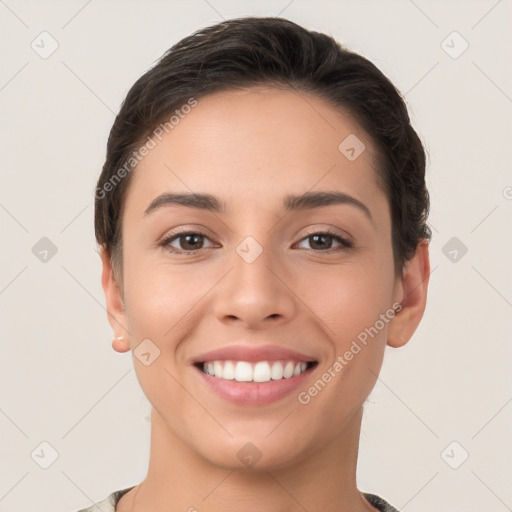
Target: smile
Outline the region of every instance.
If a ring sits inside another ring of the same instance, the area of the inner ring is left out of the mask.
[[[250,382],[261,383],[273,380],[289,379],[300,375],[317,364],[313,361],[308,362],[287,360],[279,361],[259,361],[255,362],[223,360],[216,360],[200,363],[197,366],[206,374],[224,380],[234,380],[238,382]]]

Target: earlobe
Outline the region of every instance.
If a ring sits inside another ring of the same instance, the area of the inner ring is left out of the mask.
[[[116,352],[123,353],[129,351],[130,349],[129,341],[124,339],[123,335],[119,336],[118,336],[113,340],[112,345],[113,350],[118,351]]]
[[[402,279],[399,284],[401,298],[398,302],[402,305],[400,310],[389,324],[387,344],[396,348],[405,345],[411,338],[418,326],[422,318],[425,309],[430,271],[428,244],[428,240],[422,240],[418,245],[414,255],[405,265]]]
[[[100,250],[100,255],[102,263],[102,286],[104,291],[108,320],[114,332],[119,333],[112,342],[113,349],[118,352],[126,352],[130,349],[129,342],[127,338],[126,317],[123,295],[121,290],[113,275],[111,259],[110,255],[102,246]]]

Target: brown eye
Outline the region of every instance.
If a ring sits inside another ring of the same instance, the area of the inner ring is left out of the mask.
[[[333,237],[329,235],[323,234],[315,234],[308,237],[312,249],[328,249],[332,247]]]
[[[204,248],[203,245],[205,241],[210,239],[201,233],[191,232],[187,232],[171,236],[163,241],[161,245],[166,248],[171,252],[184,253],[196,251]]]
[[[313,233],[302,239],[300,243],[307,241],[309,242],[311,250],[319,252],[326,252],[333,248],[333,242],[335,242],[339,245],[337,247],[335,246],[333,250],[341,250],[352,247],[352,243],[338,235],[334,233],[328,232],[321,232],[317,233]]]

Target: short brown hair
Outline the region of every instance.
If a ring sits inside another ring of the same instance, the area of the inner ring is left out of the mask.
[[[97,242],[107,250],[122,281],[122,247],[121,224],[124,202],[132,173],[125,172],[115,185],[112,180],[155,128],[191,98],[198,98],[217,91],[263,85],[293,89],[315,94],[334,106],[346,110],[366,130],[378,149],[378,171],[390,204],[392,225],[392,245],[396,272],[402,275],[404,263],[413,256],[419,242],[423,239],[430,240],[431,232],[426,223],[429,210],[429,196],[425,183],[425,151],[417,134],[411,125],[406,106],[401,94],[377,67],[364,57],[345,48],[329,35],[308,30],[286,19],[275,17],[246,17],[224,21],[197,31],[172,46],[153,67],[137,80],[129,91],[115,120],[108,139],[106,159],[97,186],[95,197],[95,232]]]

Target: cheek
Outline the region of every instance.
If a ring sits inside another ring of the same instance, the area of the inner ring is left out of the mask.
[[[334,427],[325,431],[327,438],[338,431],[352,413],[357,410],[368,396],[376,381],[383,359],[386,342],[388,324],[392,317],[391,302],[393,278],[392,259],[385,263],[379,257],[370,263],[345,265],[327,274],[317,274],[314,280],[315,286],[311,287],[311,282],[301,281],[304,290],[312,310],[321,318],[325,336],[330,340],[331,352],[310,388],[303,389],[299,401],[307,411],[318,411],[321,418],[330,422]]]
[[[135,336],[134,346],[147,337],[153,341],[162,352],[175,352],[180,340],[191,332],[191,319],[196,325],[199,320],[197,316],[202,307],[205,298],[222,276],[222,271],[200,261],[197,265],[187,264],[166,263],[163,257],[148,257],[133,251],[129,255],[127,250],[125,288],[127,304],[127,315],[130,332]]]
[[[366,261],[359,261],[338,266],[327,266],[316,272],[307,273],[297,281],[297,293],[317,316],[322,319],[326,334],[342,347],[349,340],[356,338],[358,334],[366,328],[371,326],[391,307],[394,277],[393,273],[392,260],[386,261],[375,258],[367,258]]]
[[[136,335],[158,339],[169,338],[169,332],[180,328],[180,323],[194,304],[198,302],[201,296],[201,288],[196,281],[187,281],[181,273],[175,271],[169,272],[160,272],[155,268],[151,268],[149,271],[132,274],[137,276],[130,284],[131,289],[127,289],[127,301],[129,297],[129,310],[130,322]]]

